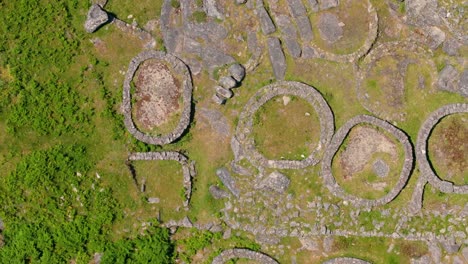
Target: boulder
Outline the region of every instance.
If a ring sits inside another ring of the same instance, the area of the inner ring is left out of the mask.
[[[225,103],[226,101],[226,99],[221,97],[217,94],[214,94],[212,98],[213,102],[215,102],[217,104],[221,105]]]
[[[433,27],[429,27],[428,32],[428,46],[433,50],[437,49],[445,40],[446,36],[444,32],[439,28],[435,26],[431,26]]]
[[[459,50],[462,45],[456,40],[452,38],[450,38],[445,41],[442,48],[445,53],[450,56],[456,56],[459,54]]]
[[[209,191],[212,196],[216,199],[221,199],[230,197],[229,196],[229,194],[225,191],[214,185],[212,185],[209,187]]]
[[[156,204],[160,202],[160,199],[156,197],[152,197],[148,198],[148,203],[152,204]]]
[[[263,34],[268,35],[276,31],[276,28],[271,18],[266,9],[262,6],[261,7],[257,7],[256,11],[260,21],[261,27]]]
[[[343,30],[341,26],[340,27],[340,22],[337,16],[333,14],[329,13],[323,13],[319,18],[318,26],[322,39],[323,39],[330,43],[333,43],[339,40],[343,35]]]
[[[339,4],[339,0],[321,0],[320,3],[320,9],[323,10],[329,9],[335,7],[337,7]]]
[[[219,83],[223,88],[228,89],[234,88],[237,84],[236,80],[230,76],[224,76],[219,79]]]
[[[245,77],[246,72],[244,67],[241,64],[237,63],[232,65],[231,65],[228,70],[232,77],[234,79],[238,82],[241,82]]]
[[[439,89],[448,91],[455,92],[458,90],[458,85],[457,81],[459,73],[458,72],[452,65],[448,64],[444,68],[439,74],[439,76],[437,84],[439,88]]]
[[[238,5],[244,4],[248,1],[246,0],[235,0],[235,3]]]
[[[278,80],[284,80],[287,64],[286,66],[286,61],[284,53],[281,47],[281,44],[279,39],[274,37],[272,37],[267,40],[267,44],[269,52],[269,56],[275,77]]]
[[[235,181],[231,176],[229,172],[225,167],[217,169],[216,174],[221,181],[226,187],[234,196],[239,197],[240,193],[238,189],[237,189],[235,185]]]
[[[216,92],[218,96],[223,98],[228,99],[232,97],[233,96],[233,92],[229,89],[224,88],[220,86],[216,86],[215,89]]]
[[[88,33],[92,33],[98,29],[98,28],[104,24],[109,21],[109,17],[106,11],[101,8],[98,4],[93,4],[95,5],[92,5],[87,15],[87,18],[84,25],[85,29]]]
[[[374,172],[377,176],[382,178],[387,176],[389,172],[389,168],[390,169],[386,162],[380,159],[379,159],[373,163],[373,170]]]
[[[277,171],[273,171],[266,179],[263,180],[263,186],[279,193],[284,193],[287,189],[289,187],[290,181],[286,176],[281,173]]]

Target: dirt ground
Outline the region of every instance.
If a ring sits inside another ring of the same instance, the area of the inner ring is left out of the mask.
[[[150,130],[165,123],[180,110],[179,100],[181,96],[181,85],[179,80],[173,75],[168,67],[165,63],[155,60],[148,60],[141,64],[136,74],[134,79],[136,90],[136,99],[135,112],[138,123],[142,125],[144,129]]]
[[[370,127],[359,126],[352,129],[349,135],[349,139],[345,149],[342,153],[341,158],[341,165],[344,172],[344,178],[348,179],[352,177],[352,175],[363,170],[365,166],[370,160],[374,153],[380,152],[389,153],[395,160],[397,157],[397,146],[387,136],[375,129]]]

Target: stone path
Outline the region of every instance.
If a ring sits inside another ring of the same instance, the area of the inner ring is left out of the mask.
[[[367,115],[361,115],[353,118],[344,124],[336,133],[326,149],[322,163],[322,176],[324,180],[324,183],[333,195],[350,202],[356,206],[368,207],[369,208],[386,204],[393,200],[400,192],[406,184],[412,171],[413,161],[413,151],[412,146],[406,134],[386,121]],[[394,136],[403,146],[405,155],[404,164],[400,174],[400,178],[395,186],[388,194],[381,198],[373,200],[365,199],[349,194],[337,183],[332,173],[332,161],[349,132],[353,127],[360,124],[370,124],[383,129]]]
[[[181,164],[183,173],[183,181],[185,192],[185,196],[184,207],[188,208],[191,196],[192,190],[192,179],[196,174],[195,168],[193,162],[189,162],[188,158],[182,154],[178,152],[170,151],[163,152],[143,152],[131,153],[127,159],[131,161],[144,160],[148,161],[167,160],[171,160],[179,162]]]
[[[421,173],[433,187],[444,193],[449,193],[468,194],[468,185],[456,185],[451,182],[441,179],[437,176],[429,162],[428,157],[428,140],[432,130],[439,122],[443,118],[449,115],[460,113],[468,113],[468,104],[464,103],[460,103],[456,104],[452,104],[444,106],[431,113],[419,130],[416,146],[416,155]]]
[[[173,55],[167,54],[161,52],[148,50],[139,54],[131,60],[125,78],[123,89],[123,107],[122,107],[125,119],[124,120],[126,128],[134,137],[143,142],[155,145],[163,145],[168,144],[179,138],[187,128],[190,122],[191,116],[192,84],[192,80],[187,66],[179,59]],[[149,59],[153,59],[162,60],[170,66],[175,73],[183,77],[182,86],[183,110],[178,124],[174,131],[162,136],[156,136],[145,134],[137,129],[133,120],[132,113],[132,105],[131,100],[132,96],[130,92],[131,88],[131,82],[140,64]]]
[[[239,117],[239,120],[235,135],[230,143],[237,161],[243,156],[256,166],[280,169],[301,169],[318,163],[319,159],[318,155],[321,149],[325,148],[331,140],[334,130],[334,119],[332,111],[320,93],[314,88],[303,83],[295,82],[280,81],[266,86],[262,88],[248,101]],[[320,128],[321,134],[319,144],[315,151],[303,160],[269,160],[256,150],[254,141],[251,135],[253,127],[253,119],[256,111],[264,104],[277,95],[293,95],[304,99],[312,105],[317,112],[320,122]]]

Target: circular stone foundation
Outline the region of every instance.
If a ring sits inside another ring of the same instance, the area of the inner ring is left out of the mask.
[[[407,100],[407,98],[419,97],[423,98],[430,95],[434,90],[434,84],[437,79],[437,71],[434,63],[426,50],[410,42],[393,42],[383,44],[372,50],[368,56],[363,60],[363,65],[359,70],[358,74],[357,97],[362,106],[375,115],[387,120],[398,121],[405,121],[408,113],[408,109],[411,105]]]
[[[367,115],[361,115],[353,118],[347,122],[336,132],[326,150],[322,162],[322,175],[325,184],[332,194],[342,199],[349,201],[356,206],[369,207],[373,207],[386,204],[393,200],[400,192],[407,182],[409,178],[413,164],[413,155],[411,143],[405,133],[389,123],[383,120]],[[369,124],[377,127],[387,132],[395,137],[403,146],[405,155],[404,162],[399,179],[396,184],[390,192],[381,198],[372,200],[360,198],[346,192],[336,181],[332,173],[332,165],[333,159],[345,139],[352,128],[360,124]]]
[[[123,87],[123,112],[125,117],[124,121],[127,129],[134,137],[143,142],[155,145],[161,145],[168,144],[179,138],[188,126],[190,122],[192,89],[192,80],[187,66],[178,58],[172,55],[156,51],[144,51],[132,59],[128,68]],[[171,67],[171,71],[182,77],[181,89],[183,102],[182,112],[178,123],[175,129],[170,133],[160,136],[155,136],[144,133],[137,128],[132,116],[132,104],[131,83],[138,68],[142,63],[151,59],[158,60]]]
[[[428,140],[431,133],[434,128],[439,122],[443,118],[449,115],[460,113],[468,113],[468,104],[464,103],[457,104],[452,104],[444,106],[431,113],[418,132],[417,147],[416,156],[418,160],[419,168],[423,176],[427,179],[430,184],[443,193],[449,193],[468,194],[468,185],[456,185],[449,181],[443,180],[439,178],[432,168],[428,159]]]
[[[369,18],[367,36],[362,45],[356,50],[349,53],[344,52],[341,54],[326,50],[313,42],[307,44],[312,51],[315,57],[317,57],[333,61],[342,62],[352,62],[356,61],[363,56],[370,50],[378,35],[378,16],[376,10],[368,0],[367,7],[364,11]],[[353,26],[337,20],[341,19],[333,13],[335,9],[331,8],[317,13],[317,18],[312,20],[313,28],[317,28],[319,29],[316,33],[316,38],[320,38],[324,42],[333,45],[339,44],[341,38],[344,42],[345,40],[347,30],[351,31],[354,29],[348,29]],[[339,2],[341,6],[343,3]]]
[[[247,249],[236,248],[234,249],[228,249],[223,251],[223,252],[213,259],[212,264],[223,264],[233,259],[248,259],[256,262],[262,264],[279,264],[276,260],[269,256],[265,254]]]
[[[333,136],[334,128],[334,120],[332,112],[330,108],[320,93],[314,88],[303,83],[295,82],[281,81],[261,88],[247,103],[239,117],[239,121],[236,129],[236,133],[232,143],[233,150],[237,159],[240,154],[248,159],[253,165],[260,167],[264,167],[280,169],[300,169],[319,163],[319,152],[327,146]],[[302,160],[270,160],[265,157],[256,149],[254,140],[252,136],[254,115],[261,106],[273,98],[280,95],[290,95],[302,98],[313,106],[318,116],[320,124],[320,139],[317,147],[309,156]]]

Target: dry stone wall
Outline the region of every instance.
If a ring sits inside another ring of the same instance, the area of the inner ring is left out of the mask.
[[[194,166],[194,163],[190,163],[187,157],[182,154],[178,152],[172,151],[167,151],[165,152],[140,152],[129,154],[131,155],[127,158],[131,161],[142,160],[152,161],[159,160],[170,160],[179,162],[181,164],[183,172],[183,182],[185,190],[185,196],[186,200],[184,202],[184,207],[188,207],[190,201],[192,190],[192,179],[196,174]]]
[[[296,82],[281,81],[261,88],[248,102],[239,117],[239,122],[236,131],[236,133],[231,142],[234,154],[237,157],[244,156],[253,164],[257,166],[281,169],[301,169],[318,163],[319,159],[318,155],[319,149],[324,149],[328,144],[333,136],[334,128],[334,119],[332,111],[325,100],[319,92],[314,88],[305,84]],[[319,145],[313,153],[303,160],[269,160],[256,150],[254,141],[251,135],[253,128],[253,119],[256,112],[261,106],[277,95],[292,95],[303,98],[313,106],[319,117],[320,123],[320,129],[321,133]]]
[[[180,59],[172,55],[157,51],[147,50],[149,51],[144,51],[132,59],[128,68],[123,87],[123,111],[125,119],[124,120],[126,128],[134,137],[143,142],[155,145],[164,145],[172,142],[180,137],[188,126],[190,122],[191,115],[192,81],[188,68]],[[132,114],[131,91],[131,82],[140,64],[149,59],[155,59],[162,60],[169,64],[175,72],[177,74],[183,76],[182,84],[183,94],[182,92],[183,104],[183,108],[179,122],[176,128],[168,134],[160,136],[154,136],[143,133],[137,128],[133,120]]]
[[[257,262],[263,264],[278,264],[279,262],[267,255],[262,253],[246,249],[234,248],[236,249],[231,249],[225,250],[219,255],[213,259],[212,264],[223,264],[232,259],[249,259]]]
[[[418,162],[420,171],[430,184],[439,190],[444,193],[449,193],[468,194],[468,185],[456,185],[451,182],[440,179],[433,170],[428,159],[428,140],[432,130],[439,122],[443,118],[449,115],[460,113],[468,113],[468,104],[464,103],[457,103],[444,106],[431,113],[430,115],[423,124],[418,133],[416,155]]]
[[[394,126],[387,122],[378,118],[366,115],[360,115],[351,119],[340,128],[333,137],[325,152],[322,162],[322,175],[325,184],[332,194],[345,200],[349,201],[356,206],[369,207],[369,208],[386,204],[393,200],[400,192],[406,184],[412,171],[413,161],[413,151],[412,146],[406,134]],[[332,164],[333,158],[338,151],[344,140],[352,128],[357,125],[366,123],[373,125],[383,129],[394,136],[403,146],[405,155],[404,164],[400,174],[400,178],[395,186],[388,194],[381,198],[373,200],[365,199],[346,193],[342,187],[337,183],[332,173]]]

